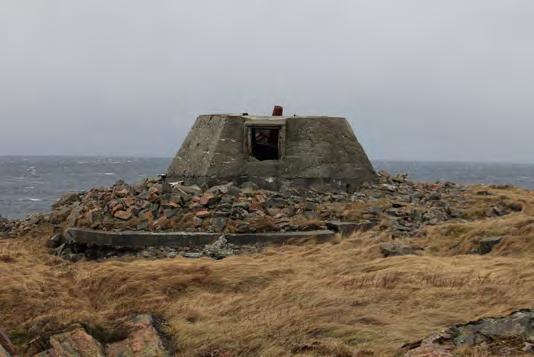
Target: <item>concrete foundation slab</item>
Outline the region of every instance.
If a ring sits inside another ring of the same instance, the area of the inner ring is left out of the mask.
[[[208,244],[214,243],[222,234],[218,233],[190,232],[156,232],[134,231],[115,232],[94,230],[79,228],[70,228],[65,231],[64,235],[67,241],[73,243],[91,246],[114,247],[137,249],[142,249],[148,247],[170,247],[174,248],[193,247],[202,247]],[[239,245],[270,244],[280,245],[283,244],[295,244],[308,241],[323,242],[330,240],[335,236],[334,232],[327,230],[321,230],[317,231],[289,232],[256,233],[238,234],[224,234],[225,237],[229,243]]]

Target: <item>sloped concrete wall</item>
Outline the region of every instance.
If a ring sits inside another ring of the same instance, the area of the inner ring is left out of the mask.
[[[345,118],[331,117],[298,117],[287,120],[287,144],[285,160],[281,176],[288,179],[300,179],[304,181],[315,181],[317,185],[323,183],[334,184],[340,188],[347,185],[351,188],[355,188],[365,181],[370,181],[374,179],[375,173],[369,160],[361,145],[358,141],[348,122]]]
[[[241,170],[243,158],[242,149],[242,124],[244,120],[237,116],[215,115],[203,115],[198,117],[195,123],[169,167],[167,174],[172,179],[184,180],[188,183],[195,183],[201,185],[206,185],[214,178],[218,180],[232,180]]]

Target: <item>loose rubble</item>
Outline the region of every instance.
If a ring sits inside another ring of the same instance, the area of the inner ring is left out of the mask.
[[[447,221],[476,219],[505,215],[522,209],[521,203],[506,201],[485,190],[476,191],[475,196],[488,196],[488,208],[480,212],[470,212],[469,187],[448,182],[431,184],[410,182],[404,174],[393,176],[381,172],[377,183],[364,185],[359,191],[352,194],[344,192],[277,192],[258,189],[253,183],[245,183],[238,187],[231,183],[217,186],[204,190],[197,186],[184,186],[179,183],[168,185],[160,178],[148,179],[132,186],[120,181],[108,188],[94,188],[86,192],[65,194],[53,205],[51,213],[32,215],[23,220],[15,221],[0,218],[0,235],[13,236],[29,233],[37,224],[46,223],[61,227],[78,227],[109,231],[196,231],[226,233],[280,232],[324,229],[330,223],[342,230],[374,230],[390,233],[392,237],[415,236],[421,233],[422,227]]]
[[[346,236],[354,232],[371,230],[388,234],[392,239],[425,235],[424,227],[451,221],[461,221],[500,216],[522,210],[522,204],[502,198],[483,188],[476,189],[448,182],[431,184],[410,182],[405,174],[392,176],[382,171],[377,182],[363,185],[356,193],[338,192],[295,191],[279,192],[260,190],[254,183],[246,182],[238,186],[232,183],[216,186],[203,190],[197,186],[184,186],[180,182],[168,184],[161,178],[146,179],[134,185],[119,181],[111,187],[92,189],[86,192],[64,194],[53,206],[50,213],[31,215],[22,220],[10,220],[0,217],[0,237],[13,237],[27,234],[41,224],[53,225],[55,234],[45,243],[58,256],[71,261],[83,259],[102,259],[126,255],[147,258],[172,258],[178,256],[197,258],[204,256],[219,259],[242,252],[258,251],[257,247],[238,247],[230,245],[221,238],[221,242],[199,249],[194,247],[179,250],[162,247],[151,247],[141,250],[79,246],[66,242],[60,232],[69,227],[85,228],[105,231],[198,232],[229,234],[311,231],[327,228]],[[380,249],[384,257],[419,253],[420,249],[395,242],[383,244]],[[474,254],[487,254],[501,239],[484,239],[470,252]],[[473,200],[484,199],[484,209],[473,210]]]
[[[482,346],[487,350],[496,355],[509,356],[515,355],[521,352],[531,352],[531,348],[534,341],[534,310],[519,310],[505,317],[489,318],[483,319],[465,324],[457,325],[429,337],[423,340],[403,347],[404,352],[403,357],[427,357],[431,356],[450,357],[456,356],[455,352],[458,348]]]

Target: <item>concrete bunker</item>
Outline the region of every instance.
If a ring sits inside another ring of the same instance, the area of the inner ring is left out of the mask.
[[[199,116],[190,132],[169,167],[167,174],[167,182],[181,181],[185,184],[197,184],[201,186],[212,186],[232,181],[239,185],[250,180],[262,188],[273,190],[285,190],[290,189],[305,190],[312,189],[330,191],[355,191],[365,182],[375,181],[376,174],[365,152],[356,137],[348,121],[342,117],[316,116],[254,116],[246,114],[212,114]]]

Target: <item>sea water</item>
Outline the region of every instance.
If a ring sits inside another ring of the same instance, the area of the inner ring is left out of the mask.
[[[0,215],[9,218],[20,218],[32,213],[48,211],[53,203],[64,193],[70,191],[81,191],[98,186],[108,186],[121,179],[129,183],[134,183],[146,177],[153,177],[165,172],[172,158],[95,157],[42,157],[0,156]],[[452,181],[460,183],[510,184],[528,188],[534,188],[534,164],[477,163],[447,162],[417,162],[377,161],[372,163],[376,170],[385,170],[391,173],[407,172],[412,180],[429,182],[442,181]]]

